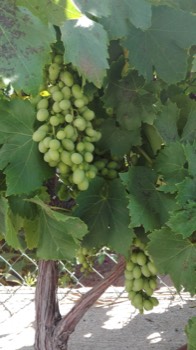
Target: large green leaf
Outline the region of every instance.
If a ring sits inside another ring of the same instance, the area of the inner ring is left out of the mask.
[[[112,119],[108,119],[103,122],[101,126],[100,130],[102,134],[102,137],[99,143],[99,148],[104,151],[109,150],[111,151],[111,154],[122,157],[127,153],[129,153],[131,148],[134,146],[138,146],[141,145],[141,141],[140,128],[138,128],[135,130],[128,130],[124,129],[121,127],[116,125],[115,121]]]
[[[28,193],[40,187],[45,179],[51,176],[53,172],[43,160],[36,143],[32,140],[33,126],[35,119],[35,111],[29,101],[14,100],[10,102],[6,101],[0,103],[0,144],[4,143],[0,150],[0,169],[4,170],[6,177],[7,191],[7,195]]]
[[[154,166],[158,173],[164,176],[164,181],[167,183],[176,185],[178,183],[184,180],[185,176],[189,175],[188,174],[188,170],[185,168],[186,162],[186,158],[184,149],[183,145],[177,142],[173,142],[175,143],[171,143],[162,150],[159,153],[155,162]]]
[[[130,168],[128,172],[120,175],[122,180],[125,185],[128,192],[129,202],[128,208],[129,208],[131,219],[131,225],[134,227],[138,227],[143,226],[146,232],[160,227],[168,220],[169,216],[169,211],[175,208],[175,202],[173,198],[170,194],[164,194],[158,191],[156,186],[157,176],[156,172],[152,170],[145,167],[139,166],[135,166],[137,167]]]
[[[28,9],[32,12],[32,14],[36,16],[40,19],[45,23],[49,22],[55,25],[60,25],[64,22],[66,18],[72,19],[76,19],[80,17],[82,15],[81,14],[77,9],[74,4],[72,0],[35,0],[31,1],[25,0],[16,0],[17,5],[22,6]]]
[[[188,322],[188,323],[185,329],[188,339],[188,350],[196,350],[196,317],[192,317]]]
[[[34,203],[38,205],[39,209],[39,216],[37,222],[37,230],[39,237],[37,252],[38,259],[39,258],[47,260],[72,259],[74,258],[79,245],[83,237],[87,232],[87,225],[78,218],[74,217],[64,214],[53,211],[38,198],[30,200]]]
[[[110,4],[110,10],[111,14],[108,18],[100,20],[101,22],[107,30],[111,39],[115,39],[124,37],[128,35],[128,22],[131,22],[135,27],[140,29],[145,30],[150,27],[151,23],[151,6],[148,1],[144,0],[124,0],[122,3],[117,0],[107,0]]]
[[[61,28],[62,34],[62,38],[65,48],[65,58],[66,62],[70,62],[77,67],[78,71],[91,82],[93,82],[97,87],[101,87],[103,82],[103,78],[105,77],[108,66],[107,57],[108,59],[108,52],[107,48],[108,42],[107,34],[103,28],[99,23],[94,22],[87,17],[83,16],[77,21],[66,21],[64,25]]]
[[[31,12],[24,8],[19,9],[13,5],[13,2],[9,1],[0,0],[1,17],[0,18],[0,35],[1,39],[0,46],[1,57],[0,66],[0,77],[11,80],[13,86],[16,89],[22,90],[28,93],[36,93],[42,82],[42,69],[49,59],[50,45],[55,39],[54,30],[41,22],[38,18],[33,16]]]
[[[173,213],[172,214],[167,224],[176,234],[182,234],[183,238],[186,238],[191,236],[196,230],[196,223],[195,219],[196,215],[196,206],[194,202],[188,204],[182,209]]]
[[[148,249],[157,267],[159,272],[165,274],[169,274],[174,284],[179,292],[183,286],[187,291],[194,295],[196,291],[196,244],[191,243],[188,239],[185,240],[181,235],[177,235],[170,230],[169,228],[165,227],[160,230],[156,230],[149,235],[150,241],[148,245]]]
[[[179,204],[183,206],[191,201],[194,201],[196,197],[196,178],[190,178],[188,177],[183,181],[177,185],[178,195],[177,193],[176,199]]]
[[[196,17],[189,13],[178,9],[175,9],[164,6],[153,7],[152,25],[148,30],[144,31],[137,29],[133,26],[130,26],[130,30],[124,43],[130,53],[131,61],[143,76],[151,81],[154,67],[159,77],[169,83],[175,83],[184,79],[186,75],[187,67],[187,49],[195,44],[195,39]]]
[[[185,142],[193,142],[196,138],[196,108],[194,108],[190,113],[188,116],[187,121],[184,127],[182,135],[182,141]]]
[[[92,181],[89,188],[85,193],[81,193],[77,198],[78,207],[76,207],[74,214],[82,219],[88,226],[90,232],[85,239],[88,245],[101,247],[105,245],[118,252],[125,255],[128,251],[130,245],[132,241],[133,235],[132,230],[128,227],[130,223],[129,213],[127,207],[128,203],[125,191],[119,179],[111,181],[106,181],[102,178],[97,177],[96,179]]]
[[[177,124],[179,117],[179,112],[180,112],[176,105],[176,104],[170,102],[163,106],[162,112],[157,116],[157,118],[154,124],[158,131],[164,142],[165,143],[175,142],[175,141],[179,140],[179,138]]]

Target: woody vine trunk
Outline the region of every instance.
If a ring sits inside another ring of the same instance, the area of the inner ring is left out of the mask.
[[[101,281],[81,298],[71,310],[68,314],[63,317],[60,314],[57,298],[58,276],[58,267],[56,261],[40,261],[39,266],[39,273],[35,299],[36,315],[36,325],[35,346],[35,350],[68,350],[68,343],[69,337],[74,331],[77,324],[87,311],[109,286],[115,282],[123,272],[125,265],[124,257],[121,257],[118,263],[111,271],[107,278]]]

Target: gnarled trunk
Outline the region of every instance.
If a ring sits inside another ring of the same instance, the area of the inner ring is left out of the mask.
[[[77,324],[87,311],[103,293],[122,273],[125,265],[125,261],[123,257],[121,257],[117,265],[112,270],[108,277],[101,281],[84,295],[80,299],[67,315],[61,317],[59,310],[57,298],[58,274],[58,270],[57,263],[53,261],[40,261],[39,266],[39,272],[35,298],[36,316],[36,327],[35,346],[35,350],[67,350],[69,337],[75,329]]]

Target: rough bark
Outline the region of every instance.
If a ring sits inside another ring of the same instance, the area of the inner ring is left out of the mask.
[[[183,346],[177,349],[178,350],[187,350],[187,348],[188,350],[187,345],[183,345]]]
[[[55,262],[51,261],[41,261],[39,265],[39,274],[36,292],[36,327],[35,350],[67,350],[69,337],[75,329],[76,326],[86,312],[112,283],[113,284],[118,277],[121,276],[125,266],[125,261],[123,257],[121,257],[117,265],[112,270],[108,277],[101,281],[81,298],[71,310],[68,314],[61,318],[56,297],[57,287],[57,266]]]

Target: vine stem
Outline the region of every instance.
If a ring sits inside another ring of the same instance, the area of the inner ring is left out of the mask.
[[[143,156],[148,162],[151,167],[153,165],[153,161],[148,155],[141,147],[137,146],[137,148],[140,154],[143,155]]]
[[[70,336],[74,331],[77,324],[87,311],[103,293],[109,286],[115,282],[115,280],[121,276],[125,267],[125,261],[124,257],[120,257],[118,264],[112,269],[108,277],[105,278],[96,285],[80,298],[80,299],[73,307],[68,314],[63,317],[60,315],[58,302],[57,299],[58,275],[58,266],[56,261],[40,261],[39,266],[39,272],[36,290],[36,299],[35,303],[36,309],[36,327],[35,346],[35,350],[68,350],[68,341]]]

